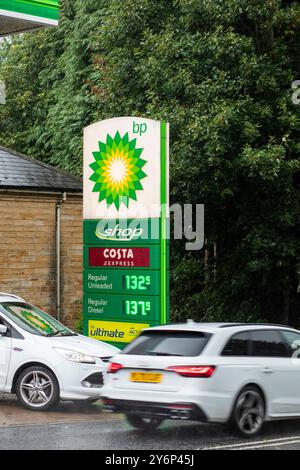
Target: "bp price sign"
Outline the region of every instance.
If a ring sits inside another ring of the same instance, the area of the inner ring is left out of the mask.
[[[167,323],[169,319],[169,215],[168,211],[169,199],[169,127],[167,123],[141,118],[126,117],[106,120],[87,127],[84,131],[84,293],[83,307],[84,333],[93,338],[108,342],[122,348],[138,335],[143,328]]]

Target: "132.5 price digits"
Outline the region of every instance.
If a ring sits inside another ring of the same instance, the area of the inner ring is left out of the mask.
[[[151,286],[151,280],[150,276],[140,275],[126,275],[124,276],[123,277],[123,287],[127,290],[138,290],[140,291],[149,290]]]

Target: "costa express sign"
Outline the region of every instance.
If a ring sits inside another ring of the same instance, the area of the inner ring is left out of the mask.
[[[150,261],[150,248],[124,248],[111,248],[105,247],[95,248],[91,247],[93,248],[89,248],[89,267],[94,267],[149,267]]]

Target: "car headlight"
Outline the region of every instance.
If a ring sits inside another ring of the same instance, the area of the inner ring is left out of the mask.
[[[95,359],[91,356],[79,352],[55,347],[54,349],[66,359],[73,362],[79,363],[96,364]]]

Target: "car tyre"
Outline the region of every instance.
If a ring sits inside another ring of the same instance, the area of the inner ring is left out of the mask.
[[[230,427],[236,431],[240,435],[244,437],[252,437],[258,434],[261,430],[264,424],[265,416],[265,401],[262,393],[256,386],[246,386],[239,394],[235,402],[229,422]]]
[[[60,391],[58,382],[53,372],[45,367],[39,366],[32,366],[22,371],[19,376],[16,383],[16,394],[21,404],[25,407],[33,411],[48,411],[58,404],[60,397]]]
[[[128,422],[134,428],[146,431],[152,431],[156,429],[161,425],[164,420],[159,418],[149,417],[143,417],[143,416],[127,414],[128,415],[125,415]]]

